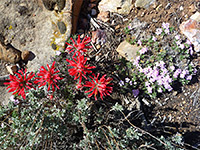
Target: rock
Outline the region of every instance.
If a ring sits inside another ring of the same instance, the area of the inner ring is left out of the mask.
[[[23,51],[22,50],[21,57],[24,62],[27,62],[28,61],[30,56],[30,52],[27,50]]]
[[[59,11],[63,10],[65,8],[66,0],[57,0],[56,2],[58,10]]]
[[[190,17],[190,19],[185,22],[182,23],[179,28],[180,28],[181,32],[182,33],[187,37],[194,46],[194,50],[197,52],[200,52],[200,13],[198,12],[195,13],[195,14]]]
[[[101,20],[105,22],[109,22],[110,18],[110,12],[108,11],[103,11],[99,13],[97,17],[97,19]]]
[[[101,0],[98,7],[99,11],[102,12],[108,11],[111,12],[115,12],[117,13],[126,15],[130,13],[130,11],[133,7],[133,3],[132,0]]]
[[[95,2],[94,5],[92,2],[90,5],[89,3],[89,8],[91,8],[91,9],[95,7],[96,7],[96,6]]]
[[[144,8],[146,9],[149,8],[150,5],[154,3],[155,3],[156,0],[136,0],[135,5],[135,7]]]
[[[120,55],[126,58],[126,60],[133,62],[136,58],[137,57],[136,53],[137,55],[137,51],[139,51],[142,47],[140,46],[132,45],[126,41],[122,41],[124,42],[121,42],[117,49],[117,51],[119,54]]]
[[[49,10],[54,10],[55,4],[56,4],[56,0],[42,0],[43,3],[45,8]]]
[[[10,74],[14,75],[15,71],[16,73],[18,69],[17,65],[12,65],[10,66],[6,66],[6,68]]]
[[[182,6],[180,6],[179,10],[182,11],[184,10],[184,7]]]
[[[98,48],[98,51],[101,47],[102,46],[98,44],[96,47],[97,50]]]
[[[97,12],[96,9],[92,9],[91,11],[91,15],[94,16],[98,13]]]
[[[57,25],[61,34],[64,34],[65,33],[67,29],[66,28],[66,24],[65,26],[64,22],[60,21],[56,23],[58,24]]]
[[[189,6],[189,11],[193,13],[197,10],[196,9],[194,5],[195,4],[193,4]]]
[[[10,63],[16,63],[20,61],[21,57],[21,51],[18,50],[11,45],[10,44],[6,45],[4,45],[4,44],[0,42],[0,59]]]
[[[93,43],[100,44],[102,45],[106,43],[106,34],[105,30],[97,29],[97,30],[92,32],[92,38],[91,39]]]

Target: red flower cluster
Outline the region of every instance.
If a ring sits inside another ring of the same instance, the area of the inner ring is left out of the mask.
[[[68,69],[69,73],[71,76],[75,76],[74,80],[78,79],[79,77],[79,85],[81,85],[82,77],[82,76],[86,79],[87,79],[86,75],[85,77],[86,73],[90,73],[93,71],[89,70],[97,67],[93,66],[87,65],[86,66],[87,58],[84,58],[84,56],[80,54],[78,54],[77,58],[73,58],[74,61],[66,59],[66,61],[70,63],[68,66],[71,66],[75,68]]]
[[[65,49],[70,53],[74,51],[76,52],[74,54],[73,57],[77,54],[76,53],[80,54],[84,54],[83,53],[88,51],[86,50],[91,48],[91,46],[86,46],[87,44],[91,42],[91,41],[90,37],[85,37],[82,41],[81,43],[80,35],[78,35],[78,38],[76,42],[71,38],[70,37],[71,41],[72,39],[73,45],[70,44],[66,42],[66,44],[69,46]]]
[[[19,69],[19,73],[16,73],[17,76],[12,75],[8,76],[11,78],[7,80],[11,81],[9,82],[3,83],[6,85],[10,85],[6,88],[11,90],[7,91],[10,92],[15,92],[11,94],[13,95],[17,94],[22,96],[23,99],[27,98],[26,97],[26,93],[25,95],[26,90],[33,88],[31,81],[30,83],[29,81],[36,75],[32,72],[27,75],[26,70],[27,72],[26,68],[24,74],[21,69],[20,71]],[[22,74],[19,74],[20,73]]]
[[[91,82],[87,81],[86,80],[86,84],[83,86],[88,87],[90,87],[90,90],[84,92],[87,93],[92,92],[87,96],[90,97],[94,94],[95,98],[95,100],[97,100],[96,96],[98,93],[99,91],[101,99],[103,100],[103,96],[110,95],[111,92],[112,94],[112,90],[113,88],[107,85],[114,85],[110,82],[114,79],[110,78],[105,79],[107,78],[105,78],[106,74],[101,77],[100,80],[98,80],[99,74],[98,72],[97,77],[93,74],[94,77],[89,77],[93,80]]]
[[[56,86],[59,90],[59,88],[56,84],[57,80],[61,80],[62,79],[57,73],[60,71],[54,71],[55,67],[54,68],[55,62],[56,61],[54,61],[51,67],[51,69],[47,63],[47,70],[43,67],[45,66],[41,66],[40,71],[37,75],[40,77],[35,78],[36,80],[35,79],[34,83],[39,85],[39,87],[44,86],[48,83],[48,92],[50,89],[51,86],[52,88],[53,93],[55,91],[55,87],[53,86]]]
[[[3,83],[6,85],[10,85],[6,88],[8,89],[10,88],[9,92],[14,92],[13,95],[18,94],[19,97],[21,95],[24,100],[26,98],[26,94],[25,91],[29,89],[34,88],[32,82],[30,82],[34,76],[36,75],[32,72],[27,75],[26,70],[27,72],[26,68],[24,74],[22,70],[20,70],[18,71],[20,72],[15,74],[18,76],[10,75],[10,79],[7,80],[11,82],[9,82]],[[54,85],[55,86],[59,89],[60,88],[56,85],[57,81],[62,79],[57,73],[60,71],[54,71],[55,67],[54,68],[55,62],[54,60],[51,69],[47,63],[47,66],[48,70],[47,70],[42,66],[39,73],[38,74],[39,77],[35,78],[35,81],[33,81],[34,84],[38,84],[40,86],[38,87],[45,86],[48,82],[48,92],[50,89],[51,86],[54,93],[55,89]],[[22,74],[19,74],[20,73]]]
[[[98,78],[100,74],[98,73],[97,77],[93,74],[94,77],[89,77],[93,80],[90,81],[92,82],[86,81],[86,84],[84,85],[81,84],[82,78],[83,77],[87,80],[86,74],[88,73],[92,73],[93,72],[89,69],[97,68],[94,66],[86,65],[87,59],[86,57],[85,59],[83,53],[88,51],[85,49],[91,48],[91,46],[85,46],[91,41],[89,37],[85,37],[81,43],[80,36],[79,34],[76,45],[75,41],[71,38],[73,45],[72,45],[68,43],[65,44],[70,45],[65,49],[68,50],[70,54],[72,51],[76,51],[75,52],[73,56],[73,60],[69,60],[67,59],[65,60],[71,64],[67,65],[72,67],[74,68],[68,69],[68,71],[71,76],[75,76],[74,79],[75,80],[79,78],[79,81],[76,87],[79,89],[80,89],[84,86],[85,87],[90,87],[91,89],[87,91],[84,92],[87,93],[92,92],[87,96],[90,97],[93,95],[94,95],[96,101],[97,99],[96,95],[97,95],[99,91],[101,99],[103,100],[103,96],[105,96],[110,95],[110,94],[112,91],[112,87],[108,86],[109,85],[113,85],[110,83],[112,80],[112,78],[105,78],[106,75],[103,75],[99,81]],[[75,57],[76,55],[76,59]]]

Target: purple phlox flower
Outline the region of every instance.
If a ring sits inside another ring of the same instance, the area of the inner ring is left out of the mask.
[[[169,83],[168,82],[164,82],[163,84],[166,90],[167,89],[168,91],[172,91],[173,89]]]
[[[130,25],[129,24],[128,28],[130,31],[132,29]]]
[[[165,62],[164,61],[160,61],[159,64],[160,68],[163,68],[161,69],[165,68]]]
[[[161,68],[165,68],[165,62],[164,61],[160,61],[155,63],[156,66]]]
[[[172,81],[172,79],[169,75],[168,73],[163,79],[164,83],[165,82],[171,83]]]
[[[151,79],[150,77],[150,82],[155,82],[157,79],[158,81],[159,71],[157,68],[153,70],[152,71],[150,75]]]
[[[130,81],[129,84],[132,85],[132,81]]]
[[[148,50],[148,48],[146,47],[144,47],[139,51],[140,55],[141,55],[147,52]]]
[[[180,35],[176,35],[175,38],[176,40],[180,40]]]
[[[157,32],[154,34],[159,35],[162,33],[162,29],[161,28],[157,28],[156,31]]]
[[[170,32],[170,30],[168,29],[164,29],[164,32],[167,34],[171,33]]]
[[[147,80],[145,83],[146,88],[147,87],[151,85],[150,84]]]
[[[134,64],[137,68],[139,65],[140,56],[137,56],[133,63],[133,66]]]
[[[14,95],[13,95],[9,97],[11,98],[10,99],[14,104],[15,105],[19,104],[19,100],[14,98]]]
[[[179,48],[184,49],[185,48],[184,44],[180,44],[179,47]]]
[[[186,43],[186,44],[191,45],[190,39],[189,41],[187,38]]]
[[[141,40],[138,40],[137,44],[141,46],[142,44]]]
[[[132,92],[135,98],[136,97],[139,95],[139,89],[136,89],[132,90]]]
[[[171,24],[163,22],[162,25],[163,28],[165,29],[169,29],[169,25]]]
[[[173,77],[176,78],[177,78],[180,73],[182,72],[181,69],[178,69],[174,72]]]
[[[129,78],[125,78],[125,82],[127,83],[131,80]]]
[[[153,77],[148,80],[152,83],[154,83],[156,80],[156,78],[153,78]]]
[[[193,55],[193,51],[194,52],[192,47],[190,45],[190,48],[188,50],[189,54],[192,55]]]
[[[59,51],[57,51],[55,52],[58,57],[61,53],[60,51]]]
[[[154,37],[153,35],[152,39],[155,43],[157,39],[155,36]]]
[[[148,78],[150,78],[153,70],[152,69],[149,65],[148,67],[144,68],[143,71],[144,74],[147,75]]]
[[[119,85],[122,86],[124,85],[124,81],[120,80]]]
[[[186,78],[186,80],[191,80],[192,79],[192,75],[188,75]]]
[[[139,67],[139,71],[140,73],[144,73],[144,69],[140,66]]]
[[[147,89],[148,93],[150,93],[151,95],[152,91],[152,87],[148,86]]]
[[[164,68],[162,68],[162,70],[161,75],[164,77],[167,73],[168,75],[168,69]]]
[[[174,66],[170,66],[171,71],[174,71],[175,69],[175,67]]]
[[[180,75],[180,78],[184,78],[185,76],[185,75],[189,74],[189,71],[187,70],[183,70]]]
[[[163,83],[163,78],[160,76],[158,76],[157,79],[157,83],[158,85],[162,85]]]
[[[180,39],[179,41],[176,41],[177,46],[178,45],[182,44],[181,43]]]
[[[158,91],[160,93],[162,93],[162,91],[163,93],[162,88],[158,88],[157,92]]]
[[[193,73],[196,74],[197,73],[197,69],[195,68],[194,67]]]

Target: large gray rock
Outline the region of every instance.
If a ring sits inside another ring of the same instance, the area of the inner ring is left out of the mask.
[[[115,12],[121,14],[125,14],[125,15],[129,14],[131,9],[133,8],[133,4],[132,0],[101,0],[101,2],[99,4],[98,8],[100,12],[110,11],[111,12]]]
[[[195,14],[190,17],[190,19],[184,22],[180,25],[180,29],[183,34],[189,39],[194,46],[194,48],[196,52],[200,52],[200,13],[198,12],[195,13]]]
[[[137,53],[142,47],[140,46],[132,45],[128,42],[126,41],[122,41],[124,42],[121,42],[117,49],[117,51],[119,54],[120,55],[126,59],[127,60],[131,62],[132,62],[136,59],[137,55]]]

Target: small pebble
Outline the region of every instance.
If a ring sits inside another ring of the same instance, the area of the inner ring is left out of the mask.
[[[180,6],[179,10],[182,11],[184,9],[183,6]]]
[[[97,12],[96,9],[92,9],[91,11],[91,15],[94,16],[98,13]]]
[[[51,46],[55,51],[57,49],[57,45],[54,43],[52,43]]]
[[[31,53],[27,50],[24,51],[22,51],[21,56],[21,57],[24,62],[28,61],[30,54]]]
[[[13,65],[11,66],[6,66],[7,71],[12,75],[14,75],[15,71],[16,73],[18,69],[17,65]]]
[[[89,4],[89,7],[92,8],[96,7],[96,4]]]
[[[169,2],[165,7],[165,9],[170,9],[171,5]]]
[[[120,25],[117,25],[115,28],[115,30],[119,29],[120,27]]]
[[[145,14],[145,12],[142,12],[141,16],[142,18]]]
[[[98,51],[101,47],[102,46],[98,44],[96,47],[97,50],[98,48]]]
[[[157,23],[158,21],[156,19],[152,19],[152,22]]]
[[[58,24],[57,25],[61,34],[64,34],[66,31],[66,26],[64,22],[60,21],[56,23]]]

